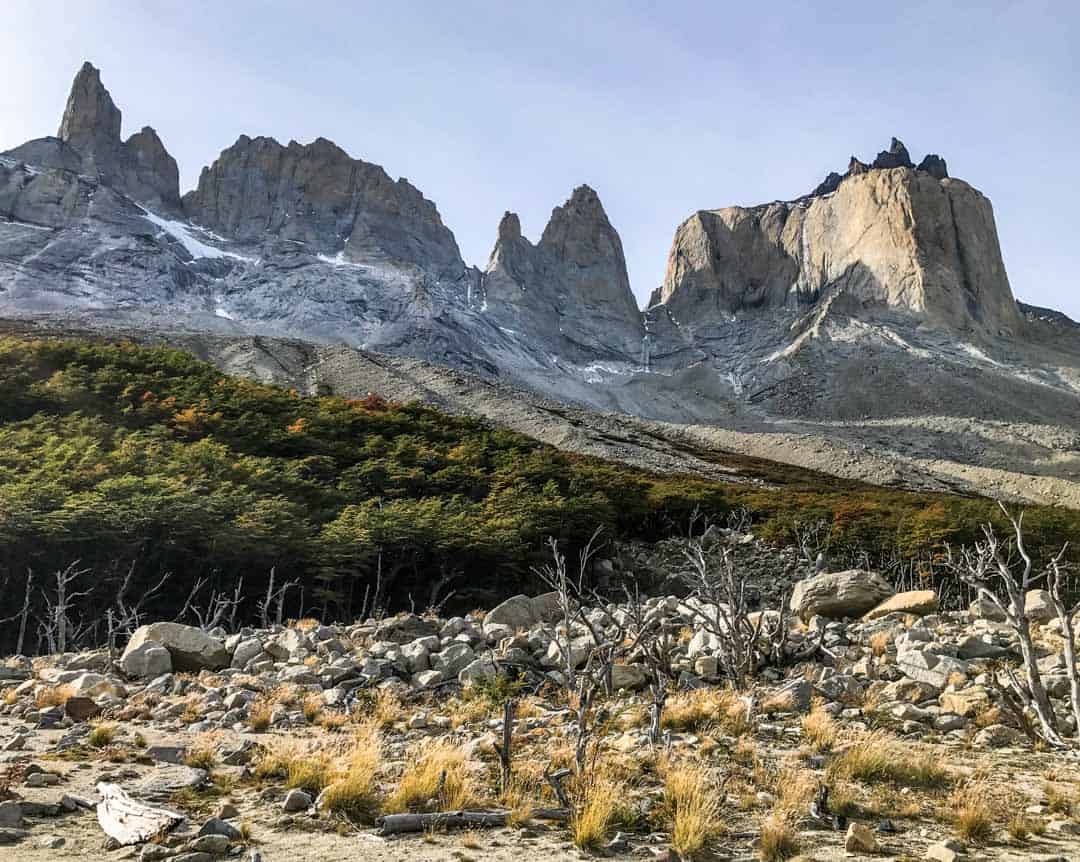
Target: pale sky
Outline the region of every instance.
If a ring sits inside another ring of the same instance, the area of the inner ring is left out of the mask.
[[[844,170],[851,153],[869,161],[895,135],[903,139],[917,162],[928,150],[945,156],[951,173],[979,187],[994,204],[1006,264],[1016,297],[1080,317],[1080,242],[1072,219],[1080,200],[1080,2],[693,2],[472,2],[468,0],[349,2],[199,2],[3,0],[0,20],[0,150],[56,131],[71,80],[84,59],[95,63],[124,116],[124,135],[152,124],[180,165],[182,191],[194,186],[200,169],[243,133],[306,142],[323,135],[353,154],[409,180],[435,202],[469,263],[484,266],[504,209],[520,213],[525,236],[537,241],[551,211],[581,182],[595,187],[624,243],[632,286],[641,301],[660,283],[675,227],[694,210],[793,198],[812,189],[829,170]]]

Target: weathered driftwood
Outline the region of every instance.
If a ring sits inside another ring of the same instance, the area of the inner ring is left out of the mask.
[[[184,818],[178,813],[154,807],[135,801],[119,785],[102,782],[96,786],[102,800],[96,806],[98,821],[105,833],[123,846],[144,842],[155,836],[165,833],[177,826]]]
[[[502,827],[507,825],[510,812],[505,810],[462,810],[417,814],[411,813],[386,815],[375,821],[382,835],[416,833],[441,828],[492,827]],[[532,810],[531,819],[564,820],[568,819],[568,812],[564,809],[550,809],[543,808]]]

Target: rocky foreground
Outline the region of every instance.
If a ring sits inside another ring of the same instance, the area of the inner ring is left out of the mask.
[[[1080,857],[1080,771],[1072,758],[1036,749],[996,698],[995,676],[1018,649],[1013,631],[984,600],[963,611],[942,611],[933,590],[897,593],[877,574],[853,569],[800,580],[790,598],[789,645],[809,657],[789,667],[765,668],[748,690],[737,693],[724,683],[721,644],[703,625],[701,600],[668,595],[588,610],[566,630],[557,593],[511,598],[486,614],[447,618],[411,614],[335,626],[311,620],[231,633],[160,621],[137,629],[123,650],[8,659],[0,668],[0,839],[13,858],[130,858],[200,862],[228,856],[256,859],[576,858],[584,851],[617,858],[837,859],[849,854],[898,859],[1072,859]],[[653,664],[629,652],[611,668],[610,693],[598,697],[589,725],[585,771],[574,775],[581,693],[565,668],[593,662],[597,629],[621,638],[639,615],[670,632],[670,691],[662,705],[658,739],[651,734]],[[1047,595],[1033,590],[1026,600],[1045,681],[1062,717],[1069,714],[1063,643]],[[105,798],[113,788],[167,813],[161,833],[125,843],[106,836]],[[453,810],[494,812],[495,829],[445,829],[436,824],[399,836],[400,816]],[[511,742],[511,780],[502,777],[500,748]]]

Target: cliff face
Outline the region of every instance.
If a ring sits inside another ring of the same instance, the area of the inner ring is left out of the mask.
[[[575,189],[568,202],[555,208],[538,244],[534,246],[522,236],[518,216],[508,212],[500,223],[497,242],[481,281],[488,314],[506,328],[519,327],[525,338],[538,338],[550,344],[555,353],[579,361],[601,358],[637,362],[644,332],[640,314],[629,284],[621,241],[594,190],[585,185]]]
[[[393,181],[381,167],[355,159],[323,137],[305,146],[294,141],[285,146],[270,138],[241,136],[233,146],[223,151],[213,165],[202,170],[197,189],[184,196],[184,212],[197,223],[227,237],[246,242],[262,242],[269,236],[305,243],[315,252],[341,256],[345,262],[386,262],[416,266],[444,277],[458,278],[466,270],[453,235],[442,222],[434,204],[405,180]]]
[[[753,309],[806,307],[827,296],[843,296],[857,306],[906,311],[927,323],[995,334],[1017,333],[1021,321],[1001,257],[991,203],[968,183],[946,177],[943,159],[930,157],[914,169],[901,143],[902,154],[883,152],[874,163],[902,162],[896,167],[869,167],[855,161],[847,176],[832,175],[812,195],[794,202],[697,212],[677,229],[660,298],[677,321],[701,327],[721,316]]]

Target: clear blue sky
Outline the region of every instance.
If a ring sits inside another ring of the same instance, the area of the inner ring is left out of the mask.
[[[811,189],[831,169],[843,170],[851,153],[869,159],[896,134],[917,159],[930,150],[946,156],[951,173],[972,182],[993,200],[1011,285],[1019,298],[1080,315],[1080,244],[1072,218],[1080,200],[1080,4],[1073,2],[657,2],[360,2],[137,2],[5,0],[0,18],[0,149],[56,131],[70,81],[84,58],[93,61],[124,114],[124,134],[152,124],[180,164],[182,188],[192,187],[200,169],[242,133],[308,141],[320,135],[414,183],[435,202],[470,263],[484,265],[504,209],[519,212],[526,235],[537,240],[551,210],[583,181],[596,188],[624,242],[633,288],[640,299],[660,282],[675,226],[694,210],[792,197]]]

